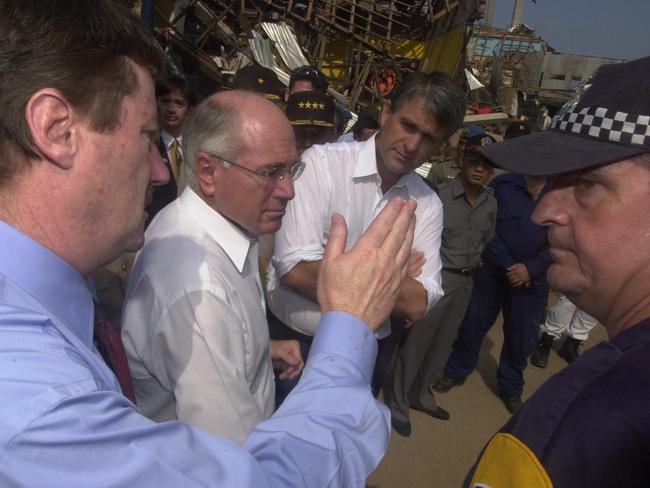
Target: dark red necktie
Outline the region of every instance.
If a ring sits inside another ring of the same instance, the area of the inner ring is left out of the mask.
[[[132,379],[119,330],[114,325],[104,318],[97,305],[95,311],[94,337],[96,346],[107,364],[115,374],[121,387],[123,394],[135,404],[136,401]]]

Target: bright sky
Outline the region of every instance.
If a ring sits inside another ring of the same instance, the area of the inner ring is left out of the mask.
[[[629,60],[650,55],[650,0],[535,0],[526,0],[524,11],[524,23],[534,28],[537,34],[559,52]],[[496,6],[493,27],[507,28],[511,21],[514,4],[514,0],[496,0]]]

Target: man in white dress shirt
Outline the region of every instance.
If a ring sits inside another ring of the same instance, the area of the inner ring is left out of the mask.
[[[269,341],[263,290],[259,275],[257,236],[275,231],[280,227],[287,203],[294,195],[292,178],[298,177],[303,167],[297,156],[292,129],[283,113],[270,102],[253,93],[232,91],[216,94],[196,107],[188,120],[184,134],[187,163],[183,167],[188,186],[179,198],[159,213],[146,232],[145,245],[136,260],[129,285],[123,317],[123,338],[133,376],[138,404],[145,415],[157,421],[179,419],[242,444],[256,423],[271,416],[274,408],[274,381],[272,365],[282,370],[281,378],[299,375],[303,365],[297,341]]]
[[[272,332],[286,324],[290,329],[283,332],[300,340],[304,352],[308,350],[310,339],[315,333],[321,314],[315,298],[317,276],[329,232],[330,218],[333,213],[342,213],[348,224],[348,248],[352,246],[387,202],[396,197],[417,200],[414,248],[423,253],[404,284],[393,312],[400,331],[402,322],[419,320],[442,295],[439,251],[442,228],[442,205],[434,192],[413,170],[436,153],[447,139],[462,123],[465,110],[465,99],[461,89],[447,76],[439,73],[412,73],[396,90],[392,99],[385,102],[381,118],[381,129],[378,134],[364,142],[330,144],[310,147],[302,156],[306,164],[305,172],[296,186],[296,198],[289,204],[282,228],[276,233],[274,256],[269,271],[269,308],[282,324],[272,323]],[[378,389],[383,369],[392,355],[394,343],[388,347],[383,359],[381,349],[374,388]],[[391,328],[388,322],[378,331],[378,338],[388,337]]]

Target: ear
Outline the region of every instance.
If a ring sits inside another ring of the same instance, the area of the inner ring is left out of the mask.
[[[383,127],[385,124],[391,110],[391,100],[385,100],[383,106],[381,115],[380,120],[380,125]]]
[[[79,128],[75,121],[75,110],[59,91],[51,88],[45,88],[34,93],[28,101],[25,111],[25,118],[33,140],[37,150],[44,158],[62,168],[67,170],[73,166],[73,160],[78,148],[78,132]]]
[[[216,189],[216,180],[218,171],[221,166],[217,158],[209,157],[204,152],[198,152],[195,163],[196,179],[198,185],[203,195],[208,196],[214,196]]]

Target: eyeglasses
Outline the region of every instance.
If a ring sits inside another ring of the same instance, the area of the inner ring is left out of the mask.
[[[281,163],[277,163],[268,168],[261,170],[253,170],[244,166],[228,160],[216,154],[208,154],[211,156],[220,160],[222,165],[227,169],[233,166],[237,167],[273,183],[276,184],[283,180],[287,173],[293,182],[302,174],[306,164],[300,160],[288,167]]]

